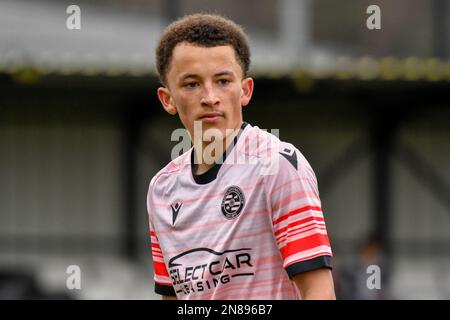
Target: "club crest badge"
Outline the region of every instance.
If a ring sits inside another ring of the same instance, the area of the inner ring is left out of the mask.
[[[242,191],[238,186],[232,186],[227,188],[221,204],[221,209],[224,216],[228,219],[233,219],[237,217],[241,212],[245,204],[245,199],[244,195]]]

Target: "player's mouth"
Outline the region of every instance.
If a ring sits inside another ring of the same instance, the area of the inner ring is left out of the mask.
[[[221,113],[217,112],[207,112],[209,113],[204,113],[199,119],[203,122],[209,123],[213,123],[217,121],[223,117],[223,116]]]

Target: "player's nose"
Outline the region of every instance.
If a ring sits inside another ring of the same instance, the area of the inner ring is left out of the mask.
[[[202,106],[213,106],[218,104],[219,102],[219,98],[212,85],[205,85],[203,95],[201,101]]]

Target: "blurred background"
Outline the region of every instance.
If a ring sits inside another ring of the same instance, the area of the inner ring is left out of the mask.
[[[256,82],[253,100],[244,110],[244,120],[267,130],[280,128],[280,139],[294,143],[310,162],[317,175],[324,213],[335,258],[334,277],[338,299],[450,299],[450,0],[345,1],[321,0],[81,0],[0,0],[0,299],[160,299],[153,291],[153,276],[146,207],[146,194],[150,178],[170,160],[172,130],[182,127],[177,117],[167,116],[154,93],[159,86],[154,63],[154,49],[160,33],[173,20],[186,14],[200,12],[222,13],[240,23],[249,34],[252,50],[252,75]],[[66,27],[67,6],[77,4],[81,10],[81,30],[71,30]],[[81,290],[66,289],[67,267],[76,264],[81,268]],[[369,30],[366,25],[368,5],[378,5],[381,10],[381,30]],[[369,290],[367,267],[375,264],[381,267],[381,290]]]

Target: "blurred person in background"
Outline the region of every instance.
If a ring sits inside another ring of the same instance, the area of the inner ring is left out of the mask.
[[[348,263],[340,266],[338,272],[339,284],[337,287],[337,294],[339,299],[366,300],[378,300],[389,299],[388,292],[389,269],[388,267],[387,258],[381,243],[376,237],[369,237],[360,245],[355,258]],[[377,270],[381,271],[378,275]],[[374,278],[379,276],[379,279]]]

